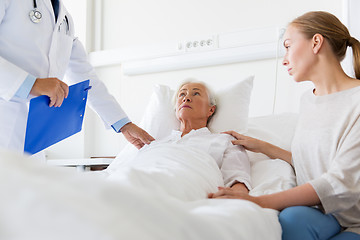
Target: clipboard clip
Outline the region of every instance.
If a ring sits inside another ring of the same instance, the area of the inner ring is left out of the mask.
[[[86,91],[87,91],[91,89],[92,87],[93,86],[88,86],[88,87],[83,90]]]

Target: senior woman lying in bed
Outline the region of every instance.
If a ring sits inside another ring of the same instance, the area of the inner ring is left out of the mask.
[[[184,200],[193,200],[207,197],[207,193],[213,189],[217,190],[217,182],[224,186],[247,192],[250,190],[250,164],[244,148],[231,144],[232,136],[225,134],[219,134],[211,133],[207,127],[208,122],[215,112],[216,108],[215,99],[209,90],[203,83],[193,82],[188,82],[181,85],[175,97],[176,101],[175,106],[176,117],[181,122],[179,131],[175,130],[166,138],[154,141],[142,149],[130,159],[117,159],[108,167],[109,179],[117,181],[126,182],[131,186],[150,188],[165,191],[171,195]]]

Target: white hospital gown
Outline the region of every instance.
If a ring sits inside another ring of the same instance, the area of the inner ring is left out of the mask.
[[[182,145],[186,148],[187,146],[194,147],[207,153],[213,157],[222,173],[225,186],[229,187],[235,183],[240,182],[245,184],[249,190],[251,189],[250,168],[250,163],[246,152],[243,147],[234,145],[230,142],[235,138],[227,134],[221,134],[211,133],[207,127],[196,130],[192,130],[181,138],[182,132],[173,130],[169,136],[163,139],[154,141],[149,145],[143,147],[144,149],[152,147],[158,144],[168,143]]]

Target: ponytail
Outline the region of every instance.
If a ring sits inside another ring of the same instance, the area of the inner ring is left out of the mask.
[[[355,74],[355,77],[360,80],[360,43],[356,38],[352,37],[351,36],[347,43],[347,45],[351,47],[352,48],[353,58],[353,62]]]

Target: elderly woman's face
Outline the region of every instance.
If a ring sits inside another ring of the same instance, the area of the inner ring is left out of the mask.
[[[182,86],[178,92],[176,100],[176,114],[177,118],[181,121],[203,120],[206,122],[209,117],[213,114],[215,110],[215,106],[210,106],[209,101],[209,97],[205,86],[200,83],[189,83]]]

